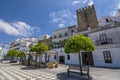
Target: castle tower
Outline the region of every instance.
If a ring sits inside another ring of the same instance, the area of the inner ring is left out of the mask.
[[[87,30],[90,28],[91,29],[96,28],[98,23],[97,21],[96,12],[93,4],[92,6],[90,6],[77,10],[76,9],[77,18],[78,28],[78,32],[82,31]]]

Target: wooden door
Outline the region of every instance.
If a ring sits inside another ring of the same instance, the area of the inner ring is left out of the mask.
[[[82,57],[83,65],[94,65],[92,52],[82,52]]]

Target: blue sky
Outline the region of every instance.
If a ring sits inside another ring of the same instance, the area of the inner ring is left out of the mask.
[[[8,43],[13,41],[17,38],[28,37],[39,37],[40,35],[47,34],[52,35],[52,31],[53,31],[60,28],[72,25],[77,24],[76,17],[76,9],[79,9],[88,5],[94,4],[96,9],[97,15],[98,18],[102,16],[111,15],[113,15],[118,8],[120,8],[120,0],[0,0],[0,47],[4,41],[5,42]]]

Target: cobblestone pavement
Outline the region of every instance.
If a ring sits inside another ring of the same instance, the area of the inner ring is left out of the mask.
[[[16,64],[11,64],[7,62],[3,62],[5,63],[0,63],[0,80],[86,80],[86,78],[81,78],[77,76],[79,75],[74,75],[74,74],[70,76],[67,75],[67,70],[68,66],[64,65],[60,65],[59,68],[50,69],[40,68],[39,69],[37,68],[24,66]],[[116,69],[100,68],[96,68],[92,67],[91,66],[90,71],[91,80],[120,80],[120,69]]]
[[[6,62],[2,63],[0,63],[0,80],[79,80],[79,78],[77,77],[71,76],[67,76],[67,72],[66,74],[67,67],[65,66],[64,65],[59,68],[50,69],[40,68],[30,67],[24,66],[17,64],[13,63],[13,64]]]
[[[90,70],[90,74],[93,79],[94,80],[120,80],[120,67],[119,69],[115,68],[114,69],[112,68],[99,68],[91,67]]]

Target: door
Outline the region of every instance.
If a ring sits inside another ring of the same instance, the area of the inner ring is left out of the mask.
[[[82,57],[83,65],[94,65],[92,52],[82,52]]]
[[[65,56],[59,56],[59,62],[62,64],[66,63],[65,62]]]

